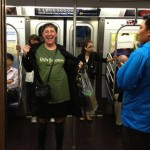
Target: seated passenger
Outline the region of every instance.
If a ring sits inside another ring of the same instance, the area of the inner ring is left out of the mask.
[[[13,67],[12,66],[14,59],[13,55],[9,53],[7,53],[6,63],[7,75],[7,103],[9,104],[15,102],[19,101],[18,100],[18,69],[17,69]]]

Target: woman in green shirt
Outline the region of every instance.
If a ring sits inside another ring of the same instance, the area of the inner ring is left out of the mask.
[[[23,56],[22,61],[26,71],[30,71],[34,70],[35,66],[38,68],[38,71],[43,82],[45,83],[47,79],[50,68],[51,67],[54,55],[56,54],[52,70],[48,84],[49,84],[51,91],[51,97],[47,104],[41,105],[36,101],[34,91],[33,94],[34,112],[37,117],[38,115],[38,140],[39,140],[38,144],[39,150],[44,150],[46,130],[47,126],[50,117],[55,118],[55,124],[56,146],[56,150],[62,150],[63,135],[64,129],[63,125],[65,117],[69,114],[79,116],[81,115],[81,111],[78,99],[76,80],[77,71],[78,67],[82,67],[83,62],[80,62],[62,46],[56,43],[57,32],[57,28],[53,23],[48,23],[43,26],[42,30],[42,34],[44,42],[32,46],[26,45],[23,49]],[[36,74],[35,76],[35,81],[36,81]],[[36,82],[32,84],[36,85]]]

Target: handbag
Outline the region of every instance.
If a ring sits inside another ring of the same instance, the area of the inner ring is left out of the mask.
[[[83,95],[86,99],[87,100],[89,105],[89,109],[92,111],[96,111],[98,107],[98,104],[95,96],[94,91],[89,78],[87,73],[86,70],[79,70],[78,73],[77,77],[76,80],[77,78],[77,83],[78,87],[79,91],[78,89],[80,95],[78,96],[83,97],[81,96]],[[82,93],[82,95],[80,94]]]
[[[43,100],[47,101],[48,99],[49,97],[50,99],[51,92],[50,94],[50,89],[49,85],[45,84],[41,83],[43,84],[37,82],[36,84],[35,91],[35,95],[36,99],[40,100],[44,101]]]
[[[57,49],[54,55],[52,63],[48,76],[46,83],[42,83],[44,82],[42,81],[38,71],[36,66],[36,68],[34,68],[34,69],[37,76],[37,80],[35,88],[35,98],[38,102],[43,103],[48,103],[49,99],[50,101],[51,95],[50,86],[47,84],[50,78],[51,73],[54,63],[55,58],[57,51]]]

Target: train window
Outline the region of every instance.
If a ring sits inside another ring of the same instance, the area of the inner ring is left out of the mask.
[[[6,7],[6,14],[9,15],[17,15],[17,8],[15,7]]]
[[[42,26],[41,26],[38,31],[38,34],[42,41]]]
[[[12,54],[14,56],[15,60],[13,64],[13,67],[18,68],[18,63],[17,59],[18,59],[16,47],[17,43],[17,33],[14,28],[9,25],[7,25],[7,31],[6,29],[7,35],[6,33],[7,37],[7,52]]]
[[[76,56],[81,53],[82,48],[85,41],[89,39],[91,39],[91,32],[92,32],[89,26],[85,26],[81,25],[83,26],[78,25],[76,28],[76,50],[75,54]],[[73,38],[73,30],[72,32],[72,40]],[[73,39],[72,41],[72,46],[73,44]]]
[[[118,53],[120,54],[119,50],[120,51],[122,48],[124,52],[124,49],[128,49],[129,50],[130,48],[130,53],[135,47],[135,43],[137,40],[137,33],[120,33],[118,34],[117,49]],[[115,51],[115,47],[116,33],[111,33],[111,41],[110,45],[111,45],[110,49],[110,53],[113,53]],[[123,53],[126,54],[126,53],[127,52]],[[128,56],[128,53],[127,54]]]
[[[91,31],[89,27],[87,26],[77,26],[76,29],[76,46],[78,47],[82,47],[83,45],[83,41],[84,43],[87,39],[91,39]]]

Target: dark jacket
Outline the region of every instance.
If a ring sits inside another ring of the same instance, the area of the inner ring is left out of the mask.
[[[121,90],[121,89],[117,87],[117,79],[116,77],[115,84],[115,93],[118,93],[119,95],[117,100],[118,102],[122,102],[123,96],[123,90]],[[119,69],[118,65],[116,68],[116,75]],[[113,84],[112,83],[112,85],[113,85]]]
[[[89,58],[88,62],[86,62],[85,57],[85,52],[82,53],[77,57],[79,61],[81,61],[87,65],[87,72],[90,79],[95,79],[95,75],[98,73],[98,69],[97,64],[98,62],[102,62],[107,63],[107,58],[103,58],[98,55],[98,53],[94,52],[91,53]]]
[[[69,84],[70,92],[71,101],[70,102],[70,107],[69,114],[73,115],[80,116],[81,114],[80,104],[77,90],[78,90],[76,82],[77,71],[78,67],[78,63],[79,63],[78,59],[71,54],[61,45],[57,44],[57,47],[58,49],[65,58],[65,61],[64,68],[67,74]],[[27,56],[22,58],[22,62],[24,67],[27,72],[29,72],[33,70],[35,71],[35,69],[34,69],[36,66],[35,55],[36,51],[38,48],[42,43],[39,43],[35,45],[32,45],[30,51],[27,55]],[[35,74],[34,81],[37,79],[36,74],[35,72]],[[34,87],[35,85],[35,83],[37,82],[34,82]]]

